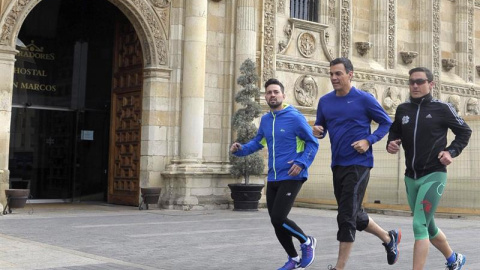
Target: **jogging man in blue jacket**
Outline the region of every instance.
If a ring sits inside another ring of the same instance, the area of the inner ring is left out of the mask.
[[[267,205],[272,224],[275,230],[276,236],[288,255],[288,261],[278,270],[286,270],[309,267],[313,262],[315,257],[316,238],[307,236],[297,224],[287,217],[294,203],[295,199],[303,184],[308,178],[307,170],[313,161],[318,149],[318,140],[313,136],[312,129],[308,124],[304,116],[292,106],[283,103],[285,97],[283,84],[276,79],[269,79],[265,84],[265,98],[270,108],[270,112],[262,116],[257,135],[250,141],[243,145],[237,142],[233,143],[230,150],[235,156],[246,156],[268,146],[268,169],[266,197]],[[300,259],[293,242],[293,237],[297,238],[301,244],[302,256]]]
[[[317,110],[317,117],[313,131],[314,135],[318,138],[323,138],[328,132],[331,144],[333,181],[334,193],[338,206],[337,222],[338,226],[337,239],[339,243],[339,253],[336,265],[333,269],[344,270],[355,239],[356,231],[365,231],[375,235],[382,241],[387,253],[387,261],[391,266],[398,260],[398,249],[396,245],[400,243],[401,235],[401,230],[386,231],[374,222],[363,209],[362,203],[369,180],[370,171],[373,166],[373,158],[372,145],[383,138],[388,131],[391,124],[390,119],[373,95],[353,87],[351,81],[353,74],[353,66],[350,60],[346,58],[337,58],[330,62],[330,79],[334,90],[320,98]],[[372,134],[371,130],[371,121],[377,122],[379,126]]]

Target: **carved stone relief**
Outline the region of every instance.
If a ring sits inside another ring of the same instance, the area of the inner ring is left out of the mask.
[[[382,103],[385,110],[389,115],[394,115],[398,106],[402,103],[401,93],[398,87],[393,86],[389,86],[385,91],[383,101]]]
[[[441,63],[440,56],[441,58],[440,45],[440,0],[433,0],[433,12],[432,16],[433,22],[433,29],[432,27],[433,34],[433,38],[432,42],[433,46],[433,68],[432,72],[434,76],[435,85],[433,91],[433,97],[440,99],[441,89],[440,73],[441,71]]]
[[[277,12],[280,14],[284,14],[285,12],[285,0],[276,0],[278,1],[277,8]]]
[[[285,40],[280,41],[278,45],[278,53],[284,53],[289,46],[290,43],[292,38],[293,28],[293,23],[292,25],[289,21],[284,27],[283,31],[285,36]]]
[[[315,37],[311,34],[307,32],[303,32],[305,33],[300,34],[298,38],[298,43],[297,47],[301,55],[307,58],[308,58],[312,57],[315,52],[316,48],[316,41]]]
[[[329,0],[328,5],[328,9],[329,23],[331,24],[335,24],[336,12],[336,5],[335,0]]]
[[[466,115],[478,115],[480,114],[480,110],[478,104],[478,99],[473,97],[472,97],[468,99],[466,107]]]
[[[145,65],[166,65],[168,62],[168,37],[170,6],[171,0],[109,0],[115,5],[127,16],[134,25],[138,35],[143,44],[142,48],[145,61]],[[14,46],[13,37],[18,33],[13,33],[13,29],[18,22],[24,20],[39,1],[40,0],[24,0],[15,2],[11,9],[6,11],[5,20],[1,30],[0,39],[0,44]],[[152,51],[157,58],[152,60]]]
[[[275,39],[274,35],[275,31],[275,0],[265,0],[264,5],[264,32],[263,59],[263,80],[266,81],[271,78],[275,77],[274,65],[275,61]]]
[[[341,55],[342,57],[346,57],[348,58],[350,54],[350,48],[351,30],[350,32],[351,24],[351,11],[350,4],[351,6],[350,0],[342,0],[341,3]]]
[[[447,100],[447,102],[451,104],[459,116],[461,114],[460,111],[460,96],[458,95],[450,95]]]
[[[301,76],[296,80],[294,90],[295,88],[295,97],[298,103],[302,106],[310,107],[313,106],[314,102],[316,99],[318,91],[318,87],[313,77],[309,75],[303,75],[305,76]]]
[[[475,70],[474,64],[475,66],[474,59],[475,59],[474,52],[474,38],[475,40],[474,33],[474,7],[473,0],[469,0],[471,1],[467,1],[468,10],[467,33],[468,37],[467,44],[468,64],[467,73],[468,73],[467,77],[467,81],[471,83],[475,82],[474,81],[474,72],[475,74],[474,68]]]
[[[363,84],[358,88],[368,93],[372,94],[375,98],[376,99],[378,99],[377,92],[376,87],[375,89],[375,84],[371,82],[368,82]]]
[[[396,61],[395,60],[396,52],[395,54],[396,48],[396,0],[389,0],[388,5],[388,38],[387,42],[388,50],[387,54],[388,60],[388,66],[390,69],[394,69]]]

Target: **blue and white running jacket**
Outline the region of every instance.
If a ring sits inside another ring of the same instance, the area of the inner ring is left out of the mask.
[[[295,180],[306,180],[308,177],[308,167],[312,164],[318,149],[318,139],[313,136],[312,127],[309,126],[304,116],[293,106],[284,104],[282,110],[267,113],[262,116],[259,128],[256,136],[250,141],[242,146],[242,148],[233,154],[237,156],[245,156],[264,148],[265,144],[268,148],[268,181]],[[296,176],[289,176],[288,171],[294,163],[298,165],[304,169]],[[293,163],[288,162],[293,161]]]

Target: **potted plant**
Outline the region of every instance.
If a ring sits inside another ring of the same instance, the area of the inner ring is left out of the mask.
[[[242,144],[246,143],[256,136],[257,129],[253,122],[254,119],[260,116],[261,112],[261,107],[255,100],[259,95],[259,90],[256,84],[258,78],[253,60],[247,59],[242,64],[240,68],[241,76],[237,79],[237,83],[243,87],[235,96],[235,101],[244,106],[235,112],[232,118],[232,129],[236,131],[237,137],[236,141]],[[250,175],[259,175],[263,174],[264,168],[264,158],[257,152],[244,157],[236,157],[230,153],[230,161],[231,163],[230,172],[235,178],[243,177],[244,183],[230,184],[228,185],[231,191],[231,196],[234,202],[234,210],[241,211],[254,211],[258,210],[258,202],[262,196],[261,192],[264,186],[263,184],[250,184],[249,179]]]

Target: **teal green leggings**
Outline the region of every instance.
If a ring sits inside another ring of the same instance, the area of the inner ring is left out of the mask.
[[[447,178],[445,172],[435,172],[415,180],[405,176],[406,191],[409,205],[413,215],[413,227],[414,235],[416,240],[435,238],[439,230],[437,226],[435,225],[434,216],[441,197],[445,188]]]

